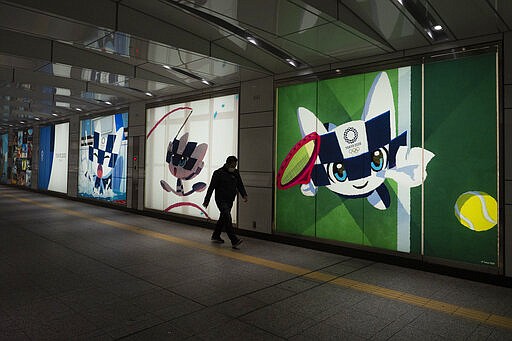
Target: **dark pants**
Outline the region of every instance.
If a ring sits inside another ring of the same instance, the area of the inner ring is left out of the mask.
[[[220,212],[220,216],[218,220],[214,231],[211,237],[216,239],[220,238],[221,232],[224,230],[228,236],[232,243],[235,243],[238,239],[234,232],[232,224],[232,218],[230,212],[233,206],[233,202],[222,202],[216,201],[217,206]]]

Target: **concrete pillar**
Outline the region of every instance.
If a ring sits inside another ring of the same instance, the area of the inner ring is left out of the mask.
[[[146,111],[144,102],[137,102],[130,105],[128,114],[129,128],[128,136],[127,185],[127,207],[143,210],[144,206],[144,186],[145,135]]]
[[[266,78],[241,83],[240,104],[239,143],[239,169],[249,196],[249,203],[239,202],[238,228],[267,233],[272,233],[273,191],[274,147],[274,94],[273,77]]]

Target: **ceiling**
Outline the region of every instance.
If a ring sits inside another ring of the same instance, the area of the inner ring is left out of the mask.
[[[241,82],[271,76],[277,79],[343,69],[359,64],[396,59],[501,39],[503,32],[512,30],[512,0],[208,0],[90,0],[86,1],[38,0],[14,1],[0,1],[0,130],[65,118],[82,113],[95,113],[125,106],[138,101],[149,102],[230,87]],[[440,24],[441,30],[433,29]]]

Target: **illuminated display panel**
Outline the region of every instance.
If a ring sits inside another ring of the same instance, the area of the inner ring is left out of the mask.
[[[80,158],[79,163],[78,194],[83,197],[109,201],[121,205],[126,205],[127,150],[128,140],[128,113],[118,113],[118,114],[83,120],[81,121],[80,138]]]
[[[38,181],[38,188],[42,190],[48,190],[63,193],[67,193],[68,174],[68,158],[69,136],[69,122],[59,124],[40,127],[39,134],[40,138],[39,145],[39,158]]]
[[[187,102],[148,109],[146,115],[145,203],[145,207],[161,211],[197,217],[218,219],[219,213],[213,200],[207,209],[203,209],[202,205],[208,184],[214,171],[223,166],[228,155],[237,155],[238,143],[238,94]],[[232,212],[232,217],[236,222],[236,203]],[[172,156],[173,145],[177,153]]]
[[[481,55],[331,79],[279,87],[277,91],[276,190],[275,210],[276,232],[304,236],[494,267],[498,266],[497,140],[496,53]]]
[[[0,135],[0,173],[1,171],[0,178],[0,182],[6,184],[4,183],[8,183],[9,175],[9,164],[8,166],[9,148],[8,143],[9,141],[8,134],[4,134]]]
[[[12,157],[13,163],[11,171],[10,182],[21,186],[30,187],[32,184],[32,162],[33,140],[33,128],[25,128],[14,132],[12,147]]]

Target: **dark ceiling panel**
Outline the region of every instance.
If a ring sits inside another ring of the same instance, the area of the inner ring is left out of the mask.
[[[428,0],[437,13],[441,13],[442,18],[450,30],[457,39],[464,39],[472,37],[498,33],[502,30],[503,22],[497,17],[495,12],[489,2],[482,0]]]
[[[419,32],[417,28],[403,13],[393,2],[387,0],[375,1],[365,0],[361,1],[355,0],[342,0],[343,4],[359,15],[361,19],[369,25],[393,46],[394,50],[400,50],[408,48],[413,48],[423,46],[429,44],[423,33]]]

